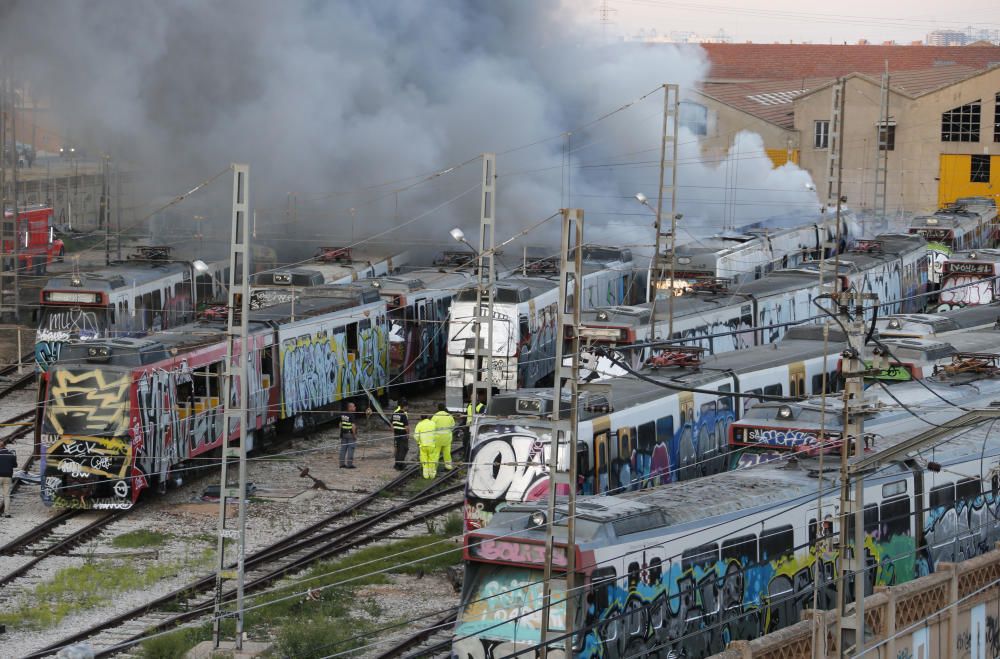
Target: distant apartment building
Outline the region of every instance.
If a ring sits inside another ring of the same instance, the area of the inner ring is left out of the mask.
[[[966,32],[955,30],[936,30],[929,33],[926,38],[926,44],[930,46],[963,46],[970,42],[970,37]]]

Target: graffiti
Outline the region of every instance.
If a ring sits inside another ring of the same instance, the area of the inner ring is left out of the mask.
[[[456,632],[458,638],[471,634],[485,634],[494,641],[505,641],[512,644],[540,640],[542,617],[543,587],[542,572],[538,570],[505,568],[497,574],[489,574],[479,579],[469,605],[465,607]],[[565,629],[565,604],[564,584],[554,580],[552,590],[552,600],[562,602],[550,608],[549,628],[553,630]],[[484,654],[481,640],[471,637],[459,652],[457,656],[504,656]]]
[[[477,517],[466,519],[471,528],[481,528],[492,517],[496,503],[503,500],[520,501],[530,501],[542,498],[548,491],[548,466],[551,436],[538,436],[535,431],[518,426],[510,427],[499,426],[478,434],[469,471],[467,489],[470,502],[480,498],[482,504],[490,503],[489,509],[484,505],[465,508],[467,513],[474,511],[478,513]],[[560,455],[562,469],[568,469],[568,456]]]
[[[108,372],[97,370],[80,370],[67,368],[53,372],[49,403],[46,407],[45,421],[51,432],[60,435],[72,434],[83,435],[124,435],[127,430],[127,396],[130,380],[128,373]]]
[[[984,280],[978,276],[950,276],[943,280],[942,289],[939,295],[939,304],[937,310],[939,312],[971,306],[990,304],[994,301],[993,283],[990,279]]]
[[[746,428],[744,442],[762,445],[777,446],[788,448],[793,448],[813,445],[817,443],[816,433],[812,433],[798,430],[764,429],[759,428]]]
[[[930,509],[927,516],[924,529],[930,564],[921,571],[931,571],[938,562],[959,562],[989,551],[1000,539],[1000,527],[997,522],[1000,518],[1000,497],[989,492],[969,499],[959,499],[945,506],[937,506]]]
[[[494,540],[490,539],[470,544],[470,552],[475,556],[487,560],[496,560],[517,563],[542,564],[546,563],[546,555],[544,545],[522,543],[514,541]],[[565,547],[553,547],[553,564],[559,567],[564,567],[568,564]]]
[[[346,333],[355,330],[353,325],[333,331],[324,329],[283,338],[281,342],[281,359],[284,415],[289,418],[305,411],[318,410],[343,399],[364,394],[365,390],[379,390],[386,384],[388,369],[388,344],[383,318],[373,319],[372,326],[357,331],[357,347],[349,349],[350,339]]]

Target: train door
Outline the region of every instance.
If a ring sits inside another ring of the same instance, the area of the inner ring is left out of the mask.
[[[679,427],[679,438],[677,442],[677,455],[676,466],[678,470],[678,479],[683,480],[694,478],[699,475],[699,470],[695,440],[695,434],[697,427],[697,420],[695,413],[694,394],[690,392],[678,392],[678,399],[680,411]]]
[[[593,434],[593,465],[592,486],[595,493],[604,493],[610,489],[610,474],[609,445],[610,425],[608,417],[593,420],[594,429]]]
[[[790,395],[792,398],[799,397],[803,397],[807,395],[805,384],[805,366],[804,362],[800,361],[789,364],[788,369],[788,382]]]
[[[626,491],[635,488],[636,482],[633,469],[633,459],[637,439],[633,428],[623,426],[616,431],[616,454],[612,456],[612,473],[611,486],[616,491]]]

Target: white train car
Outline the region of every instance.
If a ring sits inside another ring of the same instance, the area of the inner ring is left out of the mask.
[[[558,285],[558,260],[544,259],[528,265],[527,274],[504,277],[495,285],[492,324],[492,385],[499,392],[525,386],[538,386],[552,378],[557,342],[562,340],[557,327]],[[477,299],[476,286],[469,286],[458,292],[449,321],[446,378],[446,404],[450,410],[462,411],[469,398],[477,370],[486,370],[486,364],[475,365],[475,307]],[[585,246],[580,289],[571,291],[573,295],[579,294],[584,309],[599,304],[619,304],[633,300],[645,288],[633,267],[631,252],[626,249]],[[481,340],[487,341],[490,328],[482,327]]]

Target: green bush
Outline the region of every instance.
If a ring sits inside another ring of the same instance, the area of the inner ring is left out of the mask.
[[[142,529],[128,532],[115,537],[112,541],[112,546],[119,548],[136,548],[161,546],[172,536],[161,532]]]
[[[298,659],[318,659],[334,654],[341,654],[358,648],[368,643],[368,635],[372,630],[372,625],[356,619],[321,619],[304,620],[284,625],[278,633],[272,654],[283,657],[294,657]]]
[[[140,647],[140,656],[144,659],[179,659],[200,642],[212,639],[211,625],[207,624],[199,627],[187,628],[166,634],[144,641]]]

